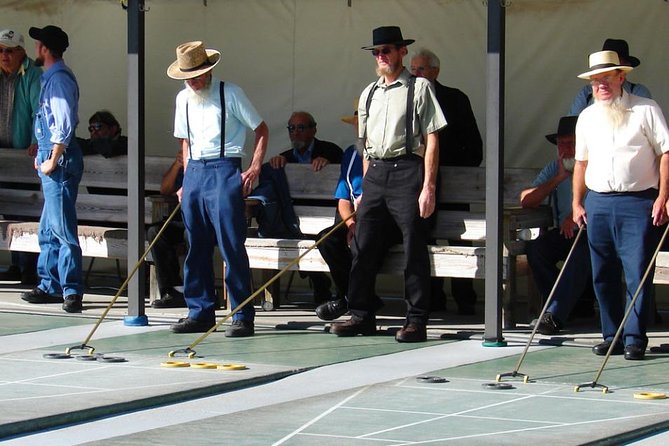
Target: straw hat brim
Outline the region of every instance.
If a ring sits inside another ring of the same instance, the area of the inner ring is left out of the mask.
[[[221,55],[219,51],[212,49],[206,49],[206,51],[208,62],[197,69],[185,71],[182,71],[179,67],[177,59],[167,68],[167,74],[170,78],[180,80],[185,80],[194,78],[206,73],[214,68],[218,63],[220,61]]]
[[[619,70],[626,72],[632,71],[634,67],[623,65],[614,66],[604,67],[588,71],[577,76],[578,78],[588,80],[594,75],[610,71]]]
[[[343,116],[340,118],[342,122],[349,124],[354,124],[354,122],[357,117],[358,116],[351,115],[347,115],[349,116]]]

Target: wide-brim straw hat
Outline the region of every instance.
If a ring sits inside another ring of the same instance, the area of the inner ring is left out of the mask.
[[[589,64],[590,70],[578,75],[579,78],[584,79],[589,79],[594,75],[610,71],[617,70],[628,72],[634,69],[633,67],[620,64],[618,54],[614,51],[601,51],[590,54],[589,59]]]
[[[343,116],[340,118],[342,122],[349,124],[354,124],[355,119],[357,119],[358,115],[358,110],[359,98],[356,98],[353,103],[354,107],[353,106],[354,111],[353,115],[349,115]]]
[[[167,74],[171,79],[185,80],[197,77],[213,69],[220,60],[221,55],[219,51],[212,49],[205,49],[203,42],[199,41],[194,41],[181,44],[176,49],[177,60],[167,68]]]

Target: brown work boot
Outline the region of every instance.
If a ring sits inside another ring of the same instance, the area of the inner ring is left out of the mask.
[[[332,324],[330,332],[340,337],[346,337],[355,336],[359,334],[365,336],[371,336],[376,334],[376,319],[373,317],[367,319],[363,319],[353,315],[348,321]]]
[[[416,322],[407,322],[396,334],[395,338],[397,342],[407,343],[412,342],[425,342],[427,339],[426,331],[426,327],[424,324]]]

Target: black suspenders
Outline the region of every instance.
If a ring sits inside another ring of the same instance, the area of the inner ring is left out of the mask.
[[[413,102],[416,78],[415,76],[410,76],[407,87],[408,87],[407,96],[405,119],[406,140],[405,145],[406,155],[411,154],[413,150]],[[377,83],[375,82],[368,95],[366,101],[366,115],[368,120],[372,98],[375,91],[378,87]],[[365,123],[365,130],[363,139],[366,139],[367,131],[367,127]]]
[[[220,81],[219,92],[221,107],[221,139],[220,158],[225,158],[225,130],[226,110],[225,103],[224,82]],[[189,119],[189,112],[188,101],[186,104],[186,113],[187,131],[188,137],[189,157],[192,159],[191,143]]]

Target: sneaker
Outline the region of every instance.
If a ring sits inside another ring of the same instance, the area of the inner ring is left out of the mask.
[[[239,320],[233,320],[231,326],[226,329],[225,333],[225,337],[250,337],[254,335],[254,325],[253,321]]]
[[[38,287],[34,287],[31,291],[25,292],[21,294],[21,299],[27,302],[35,304],[58,303],[63,303],[63,298],[59,296],[49,294]]]
[[[186,302],[183,294],[173,289],[162,294],[160,298],[153,301],[151,305],[154,308],[186,308]]]
[[[354,316],[353,316],[347,321],[333,324],[330,329],[330,332],[340,337],[344,337],[355,336],[359,334],[365,336],[371,336],[376,334],[376,320],[374,316],[368,319],[364,319]]]
[[[395,338],[397,342],[403,343],[420,342],[425,342],[427,339],[426,331],[426,327],[424,324],[415,322],[407,322],[396,334]]]
[[[82,304],[83,300],[82,296],[76,294],[72,294],[65,297],[62,306],[63,310],[69,313],[81,313],[83,309],[83,305]]]
[[[188,318],[181,318],[177,323],[170,326],[171,331],[175,333],[202,333],[207,332],[215,325],[215,321],[200,321]]]
[[[315,311],[317,316],[322,320],[329,321],[336,319],[340,317],[345,314],[348,310],[347,301],[343,298],[339,298],[341,299],[332,300],[322,304],[317,307]]]
[[[544,335],[554,335],[559,333],[563,325],[549,312],[545,312],[543,316],[540,321],[537,322],[537,332]]]

